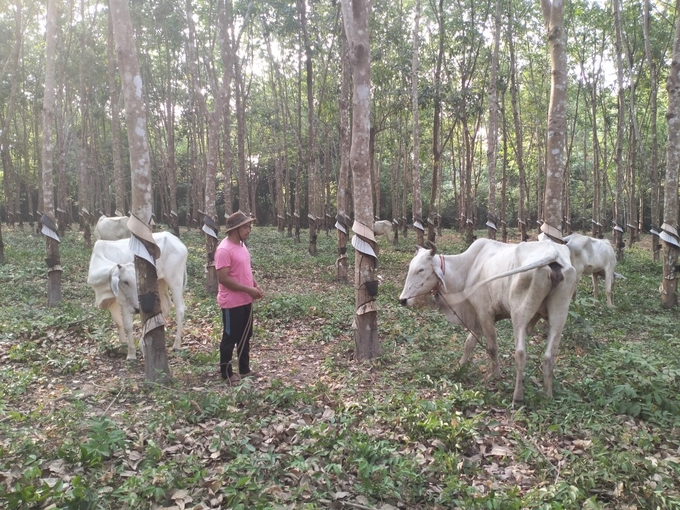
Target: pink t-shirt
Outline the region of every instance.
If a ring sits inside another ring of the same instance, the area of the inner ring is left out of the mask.
[[[236,244],[225,238],[220,243],[215,252],[214,258],[216,270],[226,267],[230,267],[230,276],[239,283],[248,286],[254,286],[254,280],[251,267],[251,261],[249,252],[246,246],[241,243]],[[217,301],[219,306],[224,309],[245,305],[253,302],[253,298],[249,294],[231,290],[219,283],[218,288]]]

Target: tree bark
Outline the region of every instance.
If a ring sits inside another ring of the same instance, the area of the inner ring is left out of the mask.
[[[338,224],[337,233],[337,280],[344,283],[348,283],[348,268],[347,243],[349,232],[349,228],[347,216],[347,185],[350,171],[351,131],[350,125],[351,83],[351,75],[350,48],[345,30],[344,23],[341,29],[342,33],[341,58],[341,86],[339,102],[340,126],[340,166],[338,179],[337,200],[337,208],[338,212],[336,220]]]
[[[112,154],[114,173],[115,195],[115,215],[126,215],[128,211],[126,204],[126,189],[123,168],[123,162],[121,136],[120,109],[119,108],[119,87],[116,77],[116,68],[115,43],[113,33],[113,21],[111,18],[111,9],[108,9],[108,16],[109,20],[108,27],[107,52],[108,56],[108,72],[109,92],[111,104],[111,132]]]
[[[514,45],[514,35],[512,28],[514,23],[513,18],[512,2],[508,2],[508,9],[509,15],[507,39],[510,57],[510,87],[515,139],[515,158],[517,162],[519,178],[518,213],[518,228],[520,232],[520,240],[523,242],[528,240],[527,229],[526,195],[525,180],[526,182],[523,151],[523,141],[522,126],[519,109],[519,94],[517,82],[517,72]]]
[[[313,82],[313,68],[311,48],[307,31],[307,21],[306,0],[297,0],[305,55],[305,67],[307,107],[307,128],[308,146],[306,158],[306,165],[308,172],[308,193],[309,253],[313,256],[317,256],[317,232],[321,218],[318,210],[319,194],[318,171],[315,153]]]
[[[244,80],[242,73],[241,62],[235,60],[234,67],[235,71],[234,75],[235,81],[235,102],[237,126],[237,143],[238,167],[239,209],[247,214],[251,214],[251,207],[249,193],[249,182],[246,167],[245,142],[245,132],[246,128],[245,113],[245,106],[246,98]]]
[[[135,225],[133,217],[128,225],[132,231],[131,249],[134,241],[138,241],[138,248],[134,250],[141,318],[143,326],[143,342],[146,381],[150,383],[166,383],[171,377],[165,342],[165,322],[162,317],[156,269],[154,261],[160,253],[151,235],[150,225],[152,214],[152,184],[148,141],[146,108],[143,98],[143,85],[139,67],[130,12],[127,0],[110,0],[114,30],[118,64],[124,97],[130,159],[132,190],[132,215],[139,221],[140,228]]]
[[[368,22],[369,18],[369,0],[342,0],[343,20],[350,48],[350,58],[352,66],[353,87],[352,144],[350,158],[354,183],[354,231],[356,236],[364,241],[375,251],[377,244],[372,234],[373,214],[372,191],[370,168],[370,54]],[[380,353],[380,347],[377,324],[377,279],[375,273],[377,259],[356,249],[355,254],[355,359],[360,360],[376,358]]]
[[[662,226],[663,252],[663,278],[661,288],[661,300],[663,308],[674,308],[677,304],[677,264],[680,251],[680,239],[678,235],[678,168],[680,164],[680,16],[676,22],[671,68],[667,80],[668,104],[666,116],[668,123],[668,134],[666,164],[666,175],[664,193],[664,222]],[[676,8],[680,7],[680,0],[676,0]]]
[[[551,63],[551,89],[548,119],[546,175],[543,218],[544,222],[540,229],[553,238],[562,240],[562,228],[563,182],[566,159],[566,138],[567,72],[567,54],[566,47],[567,39],[564,24],[564,3],[560,0],[541,0],[544,21],[547,29]]]
[[[428,241],[433,244],[436,238],[435,229],[436,217],[435,212],[437,193],[439,185],[438,179],[441,162],[441,150],[439,145],[441,118],[441,71],[444,52],[445,23],[444,18],[443,0],[439,0],[436,16],[438,24],[438,49],[437,58],[434,76],[434,100],[433,123],[432,146],[432,182],[427,224],[428,224]]]
[[[43,226],[56,234],[56,229],[48,228],[55,224],[55,212],[53,188],[53,169],[54,147],[53,132],[55,93],[57,31],[58,12],[57,7],[57,0],[48,0],[48,8],[46,30],[46,59],[45,80],[43,104],[43,147],[42,158],[43,218],[48,221],[43,221]],[[61,300],[61,279],[62,269],[60,264],[59,241],[54,237],[46,234],[46,262],[48,269],[48,306],[57,306]]]
[[[83,21],[80,36],[79,89],[80,100],[79,103],[81,120],[80,133],[80,145],[79,168],[78,205],[81,211],[85,210],[89,211],[93,209],[91,205],[95,203],[92,200],[91,180],[88,166],[89,154],[89,148],[88,137],[90,129],[88,121],[89,114],[88,112],[89,108],[85,70],[86,60],[85,55],[86,43],[85,45],[86,34],[85,11],[84,0],[80,1],[80,14]],[[88,215],[83,214],[80,216],[85,248],[90,251],[92,245],[90,224]]]
[[[416,233],[416,243],[421,247],[424,243],[424,229],[422,213],[421,184],[419,168],[419,104],[418,83],[419,61],[418,55],[419,51],[419,32],[420,10],[420,0],[415,0],[415,6],[413,36],[412,72],[411,76],[412,84],[412,89],[411,94],[413,114],[413,158],[412,179],[413,195],[412,199],[413,223],[414,229]]]
[[[623,66],[622,49],[623,45],[621,23],[619,7],[619,0],[612,0],[616,37],[616,56],[618,92],[617,97],[617,122],[615,156],[616,168],[616,187],[614,207],[614,218],[613,239],[617,257],[617,261],[623,260],[623,250],[625,246],[623,239],[624,226],[623,209],[623,187],[624,173],[623,146],[625,115],[625,92],[623,78]]]
[[[274,160],[275,180],[276,208],[275,208],[277,231],[283,234],[285,226],[285,216],[286,212],[284,198],[284,191],[288,186],[284,187],[283,168],[283,162],[286,130],[284,129],[277,134],[275,141],[275,153]],[[268,27],[264,26],[264,30],[267,48],[267,52],[269,59],[270,75],[270,85],[274,102],[275,122],[277,126],[281,126],[285,115],[282,107],[283,103],[282,97],[283,93],[278,86],[279,70],[272,51],[271,43],[268,33]]]
[[[17,74],[19,70],[19,61],[22,42],[22,3],[17,1],[15,11],[15,41],[10,60],[12,64],[10,71],[11,76],[13,76],[9,99],[6,108],[6,116],[0,124],[0,151],[2,152],[1,161],[4,169],[5,185],[6,191],[8,183],[7,179],[11,172],[10,168],[12,165],[9,145],[7,142],[10,122],[13,117],[13,111],[16,103],[17,91],[20,84]],[[0,264],[3,264],[5,260],[4,247],[4,242],[2,241],[1,222],[0,223]],[[9,206],[10,195],[5,193],[6,202]]]
[[[487,153],[489,190],[488,207],[487,236],[491,239],[496,239],[496,234],[498,225],[498,221],[496,209],[496,171],[498,152],[498,112],[499,110],[497,88],[497,82],[499,61],[500,31],[501,26],[500,9],[501,0],[496,0],[494,19],[494,42],[492,58],[489,81],[489,127],[487,137]]]
[[[660,213],[660,198],[658,148],[658,140],[657,117],[658,108],[657,101],[658,85],[657,66],[652,54],[650,38],[651,19],[650,18],[650,4],[649,0],[644,0],[643,23],[643,29],[646,59],[649,67],[650,93],[649,112],[650,124],[649,129],[651,133],[650,162],[648,173],[651,190],[650,196],[651,218],[651,227],[658,232]],[[658,234],[652,235],[652,254],[654,262],[659,260],[660,244]]]

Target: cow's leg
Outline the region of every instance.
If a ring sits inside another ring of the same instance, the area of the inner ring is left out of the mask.
[[[558,352],[562,334],[568,315],[568,307],[562,302],[563,298],[558,294],[551,296],[547,305],[547,309],[550,320],[550,326],[548,334],[548,340],[543,362],[544,390],[547,397],[552,398],[553,394],[552,389],[552,382],[554,371],[556,356]]]
[[[481,333],[475,332],[470,332],[464,344],[464,349],[463,354],[459,362],[459,366],[461,367],[467,364],[473,352],[478,340],[479,336],[481,336]]]
[[[183,298],[183,287],[180,283],[179,287],[174,285],[169,288],[172,295],[172,300],[175,308],[176,330],[175,340],[172,349],[177,350],[181,349],[181,341],[183,329],[183,321],[185,313],[185,304]],[[167,291],[165,294],[167,300]]]
[[[614,280],[614,271],[605,271],[605,288],[607,300],[608,307],[613,307],[613,303],[612,296]]]
[[[529,322],[526,328],[526,332],[527,336],[529,336],[533,335],[537,325],[538,321],[542,318],[539,314],[535,314],[534,316]]]
[[[118,303],[114,302],[109,308],[112,318],[118,329],[119,337],[121,344],[127,344],[128,351],[127,354],[127,360],[136,360],[136,352],[133,334],[133,320],[132,315],[128,313],[124,313]]]
[[[598,275],[596,272],[592,273],[593,291],[593,296],[595,300],[597,300],[599,295]]]
[[[500,371],[500,367],[498,359],[498,350],[496,329],[494,320],[489,321],[483,321],[482,326],[486,342],[486,350],[491,362],[491,370],[489,374],[489,378],[500,379],[501,375]]]
[[[528,325],[528,321],[517,318],[512,318],[513,328],[513,334],[515,342],[515,353],[516,375],[515,389],[513,395],[513,403],[519,403],[523,401],[523,378],[526,362],[526,349],[525,342]]]

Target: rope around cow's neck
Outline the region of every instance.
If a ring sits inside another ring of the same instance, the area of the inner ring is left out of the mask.
[[[479,342],[480,338],[476,335],[472,329],[467,326],[465,322],[462,318],[446,300],[440,290],[443,283],[442,279],[434,289],[406,298],[406,302],[410,299],[415,299],[419,297],[427,294],[431,294],[436,301],[437,296],[441,296],[443,301],[451,312],[457,317],[463,327]],[[441,271],[443,277],[446,273],[446,267],[443,254],[439,254]]]

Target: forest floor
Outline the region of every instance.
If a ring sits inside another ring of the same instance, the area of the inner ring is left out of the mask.
[[[167,350],[172,380],[163,386],[145,383],[143,360],[127,362],[107,312],[93,308],[93,293],[85,283],[89,253],[76,231],[62,242],[63,304],[55,308],[45,307],[43,238],[19,229],[3,228],[7,261],[0,269],[0,508],[352,508],[367,509],[520,508],[680,508],[680,370],[676,329],[680,312],[659,307],[660,263],[650,260],[651,236],[643,235],[616,269],[627,278],[616,282],[614,309],[606,309],[603,288],[599,301],[593,300],[590,279],[583,279],[565,331],[557,363],[554,400],[543,397],[540,364],[545,341],[540,331],[529,339],[525,405],[513,407],[514,363],[509,321],[499,322],[502,380],[487,382],[488,358],[480,347],[468,368],[456,368],[466,331],[446,323],[440,313],[428,308],[404,309],[397,302],[413,250],[412,234],[395,246],[380,238],[378,316],[382,356],[372,361],[354,361],[354,286],[337,282],[335,238],[319,235],[319,256],[308,256],[306,240],[300,244],[268,227],[255,227],[249,244],[256,276],[267,295],[255,304],[251,364],[263,376],[231,386],[218,375],[220,316],[214,298],[204,293],[204,243],[200,232],[184,231],[181,238],[190,250],[182,351]],[[442,253],[464,250],[461,235],[449,230],[436,241]],[[172,313],[165,330],[169,346],[176,330]],[[350,279],[354,259],[350,252]]]

